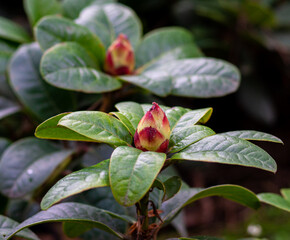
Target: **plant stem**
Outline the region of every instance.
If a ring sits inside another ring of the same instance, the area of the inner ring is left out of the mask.
[[[147,238],[148,231],[149,225],[148,209],[149,197],[149,191],[140,201],[138,204],[138,206],[139,206],[137,211],[138,215],[138,223],[139,227],[137,229],[137,240],[146,240]]]

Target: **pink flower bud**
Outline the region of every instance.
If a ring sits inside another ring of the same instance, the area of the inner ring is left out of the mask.
[[[158,104],[154,102],[150,110],[143,116],[138,125],[135,133],[134,138],[135,147],[143,151],[167,152],[169,142],[170,134],[170,127],[169,122],[165,114],[162,109],[158,105]]]
[[[120,34],[117,39],[113,42],[109,48],[108,48],[105,61],[104,70],[108,73],[112,75],[125,75],[130,74],[133,72],[135,65],[134,52],[129,40],[128,39],[124,34]]]

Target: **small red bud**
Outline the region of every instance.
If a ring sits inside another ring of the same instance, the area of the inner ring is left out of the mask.
[[[149,111],[143,116],[138,125],[135,133],[134,138],[135,147],[143,151],[167,152],[169,142],[170,134],[170,127],[169,122],[163,110],[159,107],[157,103],[153,103],[153,105]]]
[[[124,75],[131,74],[134,70],[135,65],[134,52],[129,40],[128,39],[124,34],[120,34],[117,38],[110,46],[107,51],[106,56],[104,68],[104,70],[108,73],[112,75]]]

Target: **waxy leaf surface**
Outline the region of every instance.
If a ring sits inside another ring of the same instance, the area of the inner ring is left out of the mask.
[[[136,50],[136,68],[145,69],[153,65],[161,64],[165,64],[170,61],[180,59],[190,58],[197,57],[202,57],[203,55],[193,41],[192,34],[188,31],[182,28],[176,27],[168,27],[167,28],[163,28],[147,33],[139,44]]]
[[[109,186],[109,160],[106,160],[98,164],[72,173],[66,176],[57,182],[46,194],[43,198],[41,203],[41,207],[44,211],[54,204],[68,197],[76,194],[93,188]]]
[[[4,235],[4,236],[8,234],[15,228],[20,224],[12,219],[2,215],[0,215],[0,237]],[[26,239],[33,240],[39,240],[39,239],[32,231],[28,229],[24,229],[16,234],[16,236]],[[4,237],[3,238],[4,240]]]
[[[162,203],[161,210],[164,212],[160,215],[164,222],[169,223],[172,219],[182,208],[191,203],[197,200],[207,197],[214,196],[219,196],[231,200],[248,207],[255,209],[259,208],[260,205],[259,200],[254,193],[243,187],[235,185],[220,185],[204,189],[198,188],[194,188],[182,190],[172,198]]]
[[[112,91],[121,87],[121,83],[117,79],[112,77],[97,70],[99,68],[98,63],[94,56],[91,54],[83,47],[77,43],[69,42],[58,44],[46,51],[42,59],[41,66],[41,73],[47,82],[57,87],[72,90],[88,93],[98,93]]]
[[[229,164],[245,166],[258,168],[272,172],[276,172],[277,167],[275,162],[273,158],[266,152],[262,149],[255,145],[245,140],[227,135],[221,135],[217,134],[217,135],[207,137],[191,145],[173,156],[172,159],[180,159],[196,161],[201,161],[208,162]]]
[[[56,205],[45,211],[42,211],[31,217],[27,219],[15,228],[13,230],[9,235],[7,239],[9,239],[15,234],[19,231],[25,228],[39,224],[49,222],[73,222],[78,223],[85,224],[91,228],[95,227],[99,228],[116,236],[122,239],[122,235],[116,231],[111,217],[117,218],[117,214],[111,214],[107,211],[93,207],[88,205],[77,203],[62,203],[57,205]]]
[[[222,133],[231,136],[233,136],[244,139],[249,140],[262,141],[266,141],[278,143],[283,143],[281,139],[270,134],[262,132],[251,130],[240,130],[236,131],[233,131]]]
[[[84,136],[95,140],[99,142],[103,142],[115,146],[130,145],[132,141],[132,137],[129,132],[127,128],[118,120],[114,117],[102,112],[92,111],[81,111],[79,112],[75,112],[68,115],[60,119],[59,124],[61,126],[63,126]]]
[[[18,198],[26,195],[41,186],[60,166],[62,164],[68,161],[73,151],[71,150],[65,150],[48,141],[31,138],[26,138],[18,141],[9,146],[3,154],[0,164],[0,190],[2,194],[11,198]]]
[[[18,49],[12,57],[9,70],[10,80],[11,85],[15,93],[23,104],[28,110],[31,113],[39,119],[44,120],[54,115],[66,110],[73,110],[73,99],[71,93],[62,90],[51,86],[44,81],[41,76],[39,70],[40,61],[42,56],[42,52],[37,43],[33,43],[31,44],[23,45]]]
[[[92,33],[86,28],[74,23],[73,21],[63,18],[50,16],[44,18],[37,24],[36,28],[36,32],[35,32],[37,40],[42,48],[45,50],[59,43],[66,42],[72,42],[77,43],[87,50],[87,52],[91,54],[97,59],[99,64],[102,64],[105,54],[105,50],[101,42],[97,36]]]
[[[240,83],[240,74],[237,68],[231,64],[220,60],[209,58],[197,58],[195,59],[190,59],[174,60],[169,62],[144,71],[140,75],[128,76],[121,76],[122,80],[126,81],[148,90],[157,95],[163,97],[171,94],[171,95],[188,97],[205,98],[223,96],[236,91]]]
[[[130,41],[133,47],[135,47],[139,41],[141,36],[142,28],[140,21],[136,14],[129,8],[121,4],[111,3],[113,4],[97,5],[93,5],[89,7],[84,9],[80,14],[79,18],[76,19],[76,23],[87,27],[100,38],[105,46],[107,47],[116,39],[118,35],[122,33],[126,35]]]
[[[113,153],[111,157],[110,166],[110,183],[113,195],[117,201],[121,204],[126,206],[130,206],[134,204],[140,200],[149,190],[162,167],[166,159],[166,155],[164,153],[150,152],[144,152],[138,149],[129,147],[122,146],[117,148]]]
[[[260,201],[264,203],[268,204],[272,206],[283,210],[286,211],[290,212],[290,199],[288,195],[286,196],[283,194],[283,190],[281,190],[283,196],[277,194],[271,193],[261,193],[257,195]],[[287,194],[289,192],[289,188],[288,190]]]

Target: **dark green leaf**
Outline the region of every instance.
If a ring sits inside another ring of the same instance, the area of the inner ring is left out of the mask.
[[[115,40],[118,35],[122,33],[126,35],[129,39],[134,48],[139,41],[141,36],[142,28],[140,21],[136,14],[129,8],[120,4],[114,3],[112,4],[98,5],[94,5],[87,8],[82,11],[78,19],[76,19],[76,23],[85,26],[98,36],[99,36],[105,46],[107,47]]]
[[[138,149],[124,146],[116,148],[111,157],[110,166],[110,181],[112,192],[116,200],[121,204],[126,206],[130,206],[134,204],[140,200],[149,190],[162,167],[166,159],[166,155],[164,153],[150,152],[144,152]]]
[[[121,83],[115,78],[101,72],[97,70],[98,65],[94,57],[83,47],[76,43],[68,42],[56,45],[47,51],[45,53],[42,59],[41,66],[41,72],[47,82],[57,87],[72,90],[88,93],[98,93],[112,91],[121,87]]]
[[[174,197],[163,203],[161,209],[163,212],[160,217],[166,222],[170,222],[173,217],[184,207],[189,204],[199,199],[211,196],[219,196],[231,200],[248,207],[255,209],[259,208],[260,205],[259,200],[254,193],[243,187],[235,185],[221,185],[203,189],[197,188],[193,188],[179,191]]]
[[[19,105],[13,102],[12,101],[0,96],[0,120],[6,117],[16,113],[20,111],[21,109]]]
[[[236,131],[233,131],[222,133],[231,136],[233,136],[247,140],[265,141],[273,142],[278,143],[283,143],[282,140],[270,134],[262,132],[251,130],[240,130]]]
[[[33,44],[24,45],[16,51],[11,60],[9,71],[11,86],[18,97],[28,110],[39,119],[44,120],[65,110],[72,110],[73,106],[73,101],[71,93],[55,88],[46,83],[42,78],[39,71],[39,66],[42,52],[37,43],[31,43]]]
[[[29,20],[32,27],[43,17],[48,15],[52,15],[59,14],[61,9],[59,8],[61,7],[58,1],[56,0],[52,0],[48,1],[44,0],[25,0],[24,3],[24,8]]]
[[[166,191],[165,201],[173,197],[178,193],[181,188],[182,182],[179,176],[173,176],[165,181],[164,184]]]
[[[273,158],[266,152],[262,149],[255,145],[245,140],[239,138],[221,134],[221,135],[218,134],[213,136],[207,137],[203,139],[198,142],[191,145],[173,156],[172,159],[182,159],[196,161],[201,161],[217,163],[231,164],[252,167],[254,167],[273,172],[276,172],[277,167],[275,162]]]
[[[18,43],[22,43],[29,42],[30,40],[30,38],[27,32],[20,26],[10,20],[6,19],[7,18],[0,17],[0,37],[7,40],[13,41]]]
[[[7,217],[0,215],[0,236],[4,235],[4,236],[11,232],[11,231],[19,225],[19,223]],[[39,240],[39,239],[33,232],[28,229],[26,229],[17,233],[16,236],[26,239],[33,240]]]
[[[46,50],[47,49],[59,43],[66,42],[72,42],[77,43],[83,47],[86,51],[97,59],[99,64],[102,64],[105,54],[105,50],[102,44],[97,36],[92,33],[86,28],[76,24],[72,21],[64,18],[50,16],[44,18],[37,24],[35,32],[37,40],[42,48]],[[78,60],[81,61],[81,59]]]
[[[290,212],[290,200],[285,195],[284,198],[281,196],[277,194],[271,193],[261,193],[257,195],[260,201],[262,202],[270,205],[283,210],[286,211]]]
[[[195,57],[199,57],[204,56],[195,44],[194,45],[192,34],[188,31],[182,28],[176,27],[168,27],[152,31],[145,35],[143,40],[141,41],[136,50],[136,68],[142,68],[138,71],[148,68],[152,65],[165,64],[170,61],[180,59],[190,58]]]
[[[63,178],[54,185],[46,194],[43,198],[41,203],[41,207],[44,211],[56,203],[68,197],[87,190],[90,189],[100,187],[109,186],[109,160],[106,160],[98,164],[72,173]]]
[[[2,194],[11,198],[16,198],[24,196],[37,188],[42,184],[63,164],[67,163],[73,151],[71,150],[64,150],[53,144],[47,141],[33,138],[25,138],[14,143],[3,153],[1,162],[0,163],[0,190]]]
[[[63,7],[64,16],[74,19],[78,17],[81,10],[88,6],[96,4],[97,5],[111,3],[116,2],[116,0],[64,0],[62,5]]]
[[[47,120],[42,123],[36,128],[35,132],[35,136],[39,138],[46,139],[66,140],[77,141],[82,141],[97,142],[97,141],[91,138],[86,137],[80,134],[65,127],[58,125],[59,119],[71,113],[62,113]]]
[[[196,142],[204,138],[216,134],[213,130],[209,128],[204,126],[198,125],[190,126],[190,125],[186,127],[184,127],[176,128],[172,131],[170,139],[169,149],[171,153],[174,153],[179,151]]]
[[[281,193],[284,198],[288,201],[290,202],[290,188],[286,188],[288,189],[285,188],[283,189],[281,189]]]
[[[111,114],[115,116],[125,125],[132,136],[134,136],[136,130],[129,119],[122,113],[118,112],[112,112]]]
[[[208,58],[198,58],[192,59],[175,60],[145,71],[139,75],[131,76],[120,76],[123,80],[134,84],[142,88],[144,88],[159,96],[166,96],[171,94],[176,96],[195,97],[202,98],[217,97],[226,95],[236,91],[240,83],[240,74],[237,68],[231,64],[224,61]]]
[[[130,145],[132,141],[132,137],[126,127],[118,120],[114,117],[102,112],[90,111],[84,111],[80,112],[75,112],[67,115],[60,119],[59,124],[61,126],[63,126],[84,136],[95,140],[99,142],[103,142],[112,145],[116,146],[125,145]]]
[[[57,205],[56,205],[45,211],[42,211],[31,217],[23,222],[15,228],[13,230],[9,235],[7,239],[9,239],[15,234],[19,231],[25,228],[35,225],[48,222],[73,222],[77,223],[86,224],[92,228],[94,227],[99,228],[116,236],[122,238],[121,234],[114,230],[115,226],[112,223],[112,217],[116,216],[116,214],[108,214],[108,212],[88,205],[77,203],[62,203]]]

